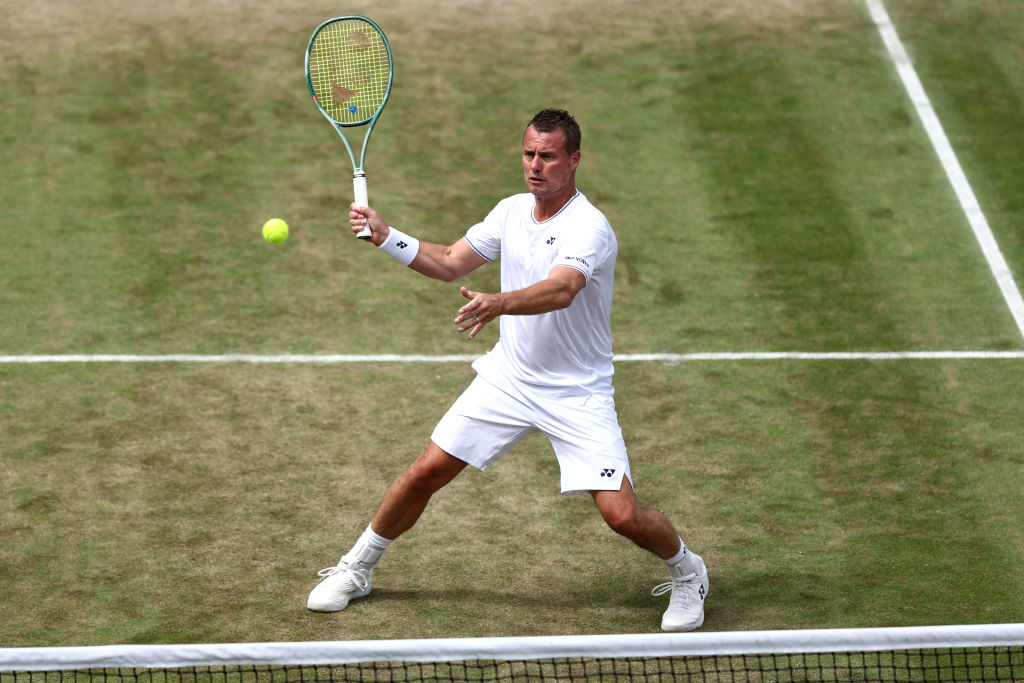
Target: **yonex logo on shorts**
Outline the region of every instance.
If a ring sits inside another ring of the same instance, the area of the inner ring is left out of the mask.
[[[546,244],[551,245],[555,242],[556,238],[557,237],[550,237],[550,238],[546,240]]]
[[[614,469],[603,469],[601,473],[600,474],[601,477],[612,477],[614,474],[616,470]]]

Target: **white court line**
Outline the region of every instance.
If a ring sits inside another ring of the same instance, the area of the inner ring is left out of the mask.
[[[1010,270],[997,244],[985,217],[908,55],[881,0],[865,0],[870,13],[908,94],[954,189],[959,201],[1020,332],[1024,337],[1024,302]]]
[[[14,355],[0,356],[0,364],[97,363],[240,363],[263,364],[285,363],[302,364],[389,363],[470,363],[480,355],[460,354],[444,355],[356,354],[288,354],[266,355],[240,354],[176,354],[154,355],[110,354],[65,354],[61,355]],[[615,354],[614,362],[664,362],[673,363],[707,361],[823,360],[961,360],[1024,359],[1024,351],[895,351],[891,352],[699,352],[689,353]]]

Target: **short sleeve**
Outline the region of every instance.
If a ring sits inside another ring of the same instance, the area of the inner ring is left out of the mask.
[[[500,205],[491,210],[484,221],[469,228],[465,236],[466,240],[475,251],[488,261],[493,261],[499,258],[501,253],[501,235],[500,222],[498,218]]]
[[[583,273],[587,281],[589,282],[597,266],[605,261],[605,255],[608,248],[608,242],[607,233],[600,224],[594,223],[583,229],[574,230],[570,233],[561,235],[559,249],[551,267],[563,266],[575,268]]]

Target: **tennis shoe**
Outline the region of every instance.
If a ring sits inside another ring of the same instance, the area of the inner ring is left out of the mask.
[[[657,596],[671,591],[668,609],[664,612],[661,626],[663,631],[676,632],[692,631],[700,627],[704,621],[704,601],[709,589],[708,574],[703,560],[697,555],[690,553],[692,557],[688,564],[697,566],[689,571],[678,565],[668,567],[671,580],[655,587],[651,594]]]
[[[308,610],[320,612],[333,612],[345,609],[351,600],[365,596],[371,592],[373,567],[364,570],[343,560],[336,566],[320,570],[317,574],[324,578],[309,594],[307,605]]]

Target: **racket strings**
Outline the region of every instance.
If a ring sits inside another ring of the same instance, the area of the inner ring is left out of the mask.
[[[336,122],[343,125],[358,125],[371,119],[383,105],[388,95],[391,65],[386,39],[371,23],[355,19],[342,19],[324,25],[311,42],[308,59],[310,84],[319,105]]]

